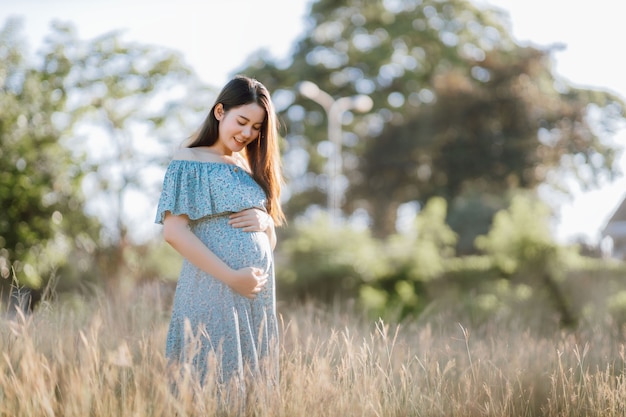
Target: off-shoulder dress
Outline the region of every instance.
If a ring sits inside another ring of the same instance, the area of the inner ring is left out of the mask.
[[[228,214],[251,208],[265,210],[266,196],[263,190],[247,171],[234,164],[188,160],[172,160],[166,170],[155,222],[162,225],[166,211],[176,215],[186,214],[190,220],[190,228],[212,251],[232,268],[257,267],[268,273],[268,283],[253,301],[238,294],[221,281],[184,260],[177,283],[166,343],[166,356],[171,361],[190,364],[200,378],[217,376],[219,382],[229,382],[233,376],[243,380],[248,374],[261,372],[272,378],[278,378],[278,332],[272,247],[267,234],[262,232],[245,232],[228,224]]]

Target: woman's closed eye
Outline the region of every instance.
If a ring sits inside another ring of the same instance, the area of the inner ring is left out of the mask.
[[[261,129],[261,127],[252,126],[252,130],[257,131],[255,132],[259,132]],[[238,122],[239,125],[243,127],[247,125],[247,123]]]

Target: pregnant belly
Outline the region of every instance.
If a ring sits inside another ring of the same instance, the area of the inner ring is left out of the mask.
[[[266,271],[269,269],[272,257],[269,239],[266,233],[260,232],[245,232],[228,224],[228,216],[223,216],[216,218],[208,219],[200,223],[194,227],[194,232],[215,254],[232,268],[236,269],[254,266],[262,269]]]

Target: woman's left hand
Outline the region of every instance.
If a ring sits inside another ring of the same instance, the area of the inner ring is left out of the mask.
[[[256,208],[251,208],[230,215],[228,223],[235,228],[239,228],[247,232],[266,232],[273,223],[271,217],[265,212]]]

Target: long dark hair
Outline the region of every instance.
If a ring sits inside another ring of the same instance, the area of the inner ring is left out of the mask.
[[[281,207],[280,200],[281,187],[283,183],[278,140],[279,136],[278,132],[279,124],[269,92],[265,86],[255,79],[238,74],[223,87],[200,129],[187,146],[190,148],[202,146],[211,146],[215,144],[219,135],[219,122],[216,118],[214,113],[216,105],[221,104],[225,112],[240,106],[252,103],[256,103],[265,110],[265,116],[258,139],[247,145],[243,153],[247,160],[254,179],[264,190],[268,199],[267,210],[276,225],[280,225],[286,220]]]

